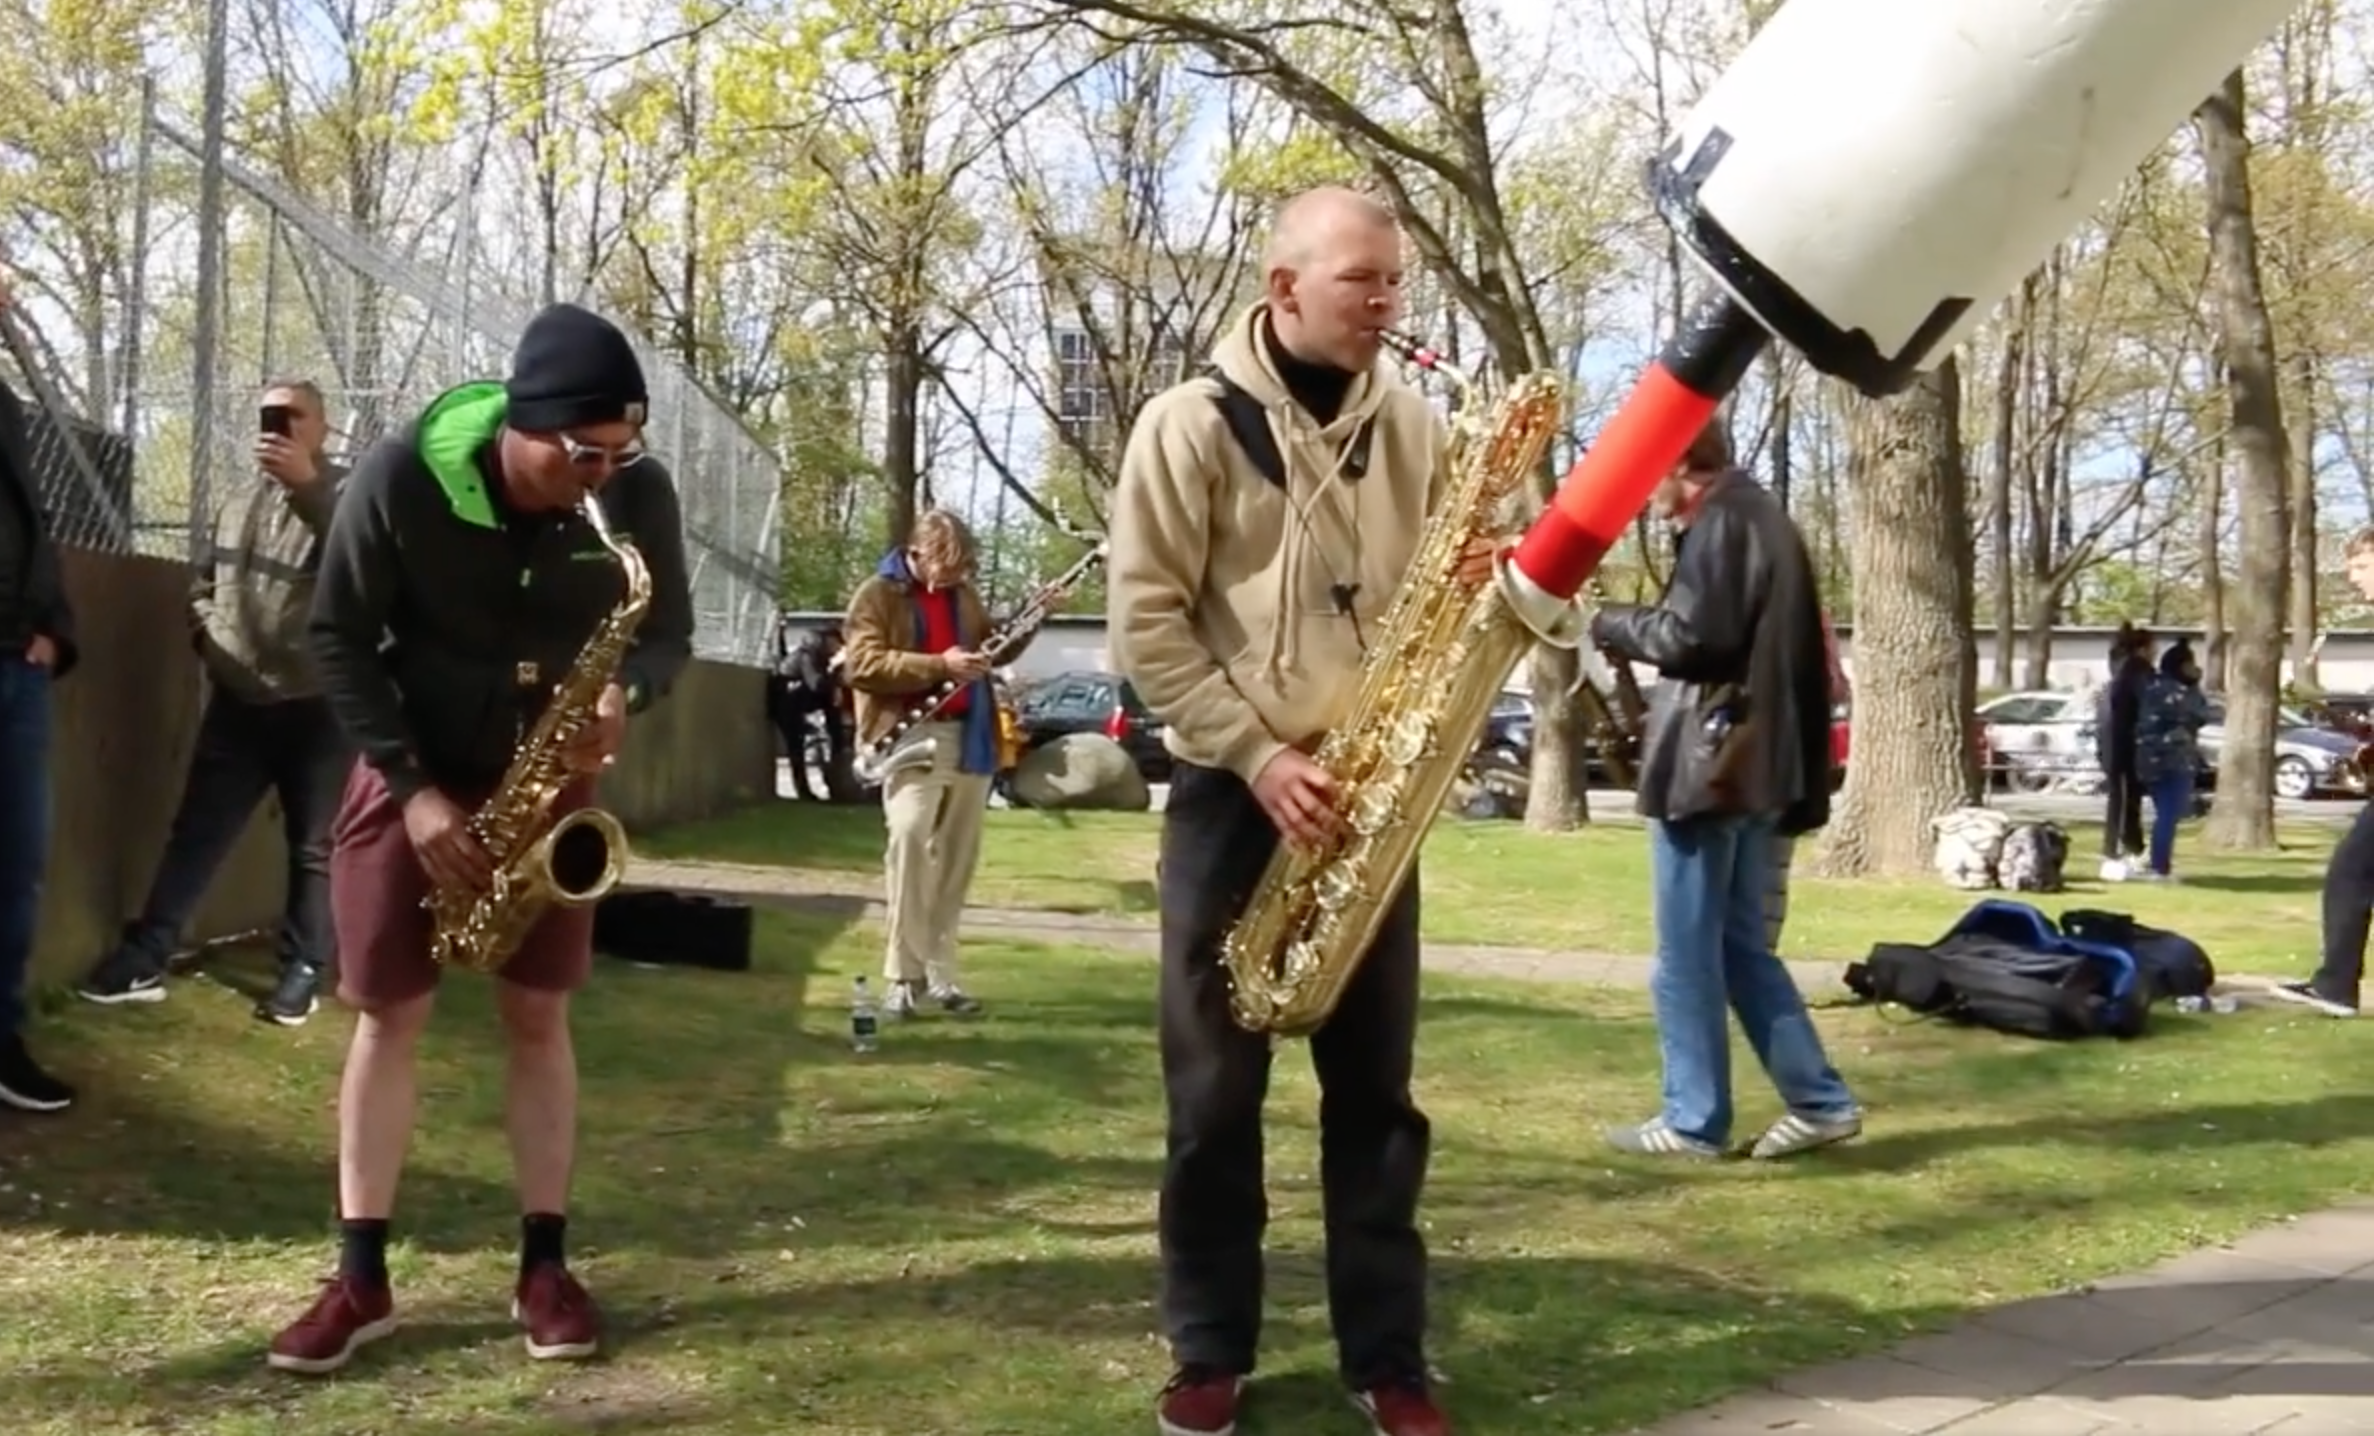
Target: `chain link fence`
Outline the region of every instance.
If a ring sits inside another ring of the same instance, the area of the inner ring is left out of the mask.
[[[277,380],[309,380],[322,391],[330,424],[329,457],[348,464],[374,441],[401,429],[436,395],[460,382],[501,377],[534,307],[510,292],[488,256],[497,238],[476,233],[474,195],[461,195],[428,224],[407,225],[402,243],[328,211],[281,180],[229,152],[210,167],[199,134],[166,118],[145,104],[127,214],[120,319],[104,327],[67,321],[64,306],[27,304],[2,357],[31,404],[35,471],[59,541],[106,552],[195,559],[212,549],[211,518],[226,490],[258,480],[252,452],[262,391]],[[757,666],[767,661],[779,584],[780,463],[767,445],[680,365],[622,324],[634,340],[650,389],[649,448],[670,467],[682,504],[699,657]],[[50,328],[82,329],[79,346],[44,342]],[[201,216],[220,212],[210,243],[201,243]]]

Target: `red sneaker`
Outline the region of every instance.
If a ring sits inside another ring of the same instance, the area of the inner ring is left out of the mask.
[[[1415,1383],[1389,1383],[1355,1394],[1352,1402],[1368,1419],[1376,1436],[1451,1436],[1451,1427],[1446,1417],[1423,1386]]]
[[[1233,1436],[1239,1403],[1244,1384],[1242,1376],[1207,1367],[1187,1366],[1177,1371],[1163,1389],[1157,1412],[1159,1436]]]
[[[581,1359],[593,1356],[599,1350],[601,1329],[600,1311],[582,1285],[561,1264],[545,1263],[533,1267],[517,1284],[512,1314],[525,1330],[528,1355],[537,1360]]]
[[[272,1369],[311,1375],[326,1374],[341,1369],[362,1346],[391,1334],[396,1328],[391,1291],[384,1287],[366,1287],[342,1276],[326,1282],[310,1307],[272,1340],[266,1359]]]

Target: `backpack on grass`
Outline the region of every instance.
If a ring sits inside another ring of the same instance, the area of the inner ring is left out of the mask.
[[[2002,812],[1981,806],[1966,806],[1932,819],[1931,828],[1934,838],[1933,867],[1949,885],[1969,891],[1993,888],[1999,856],[2012,824]]]
[[[2051,821],[2018,822],[2006,834],[1995,866],[1998,885],[2012,891],[2059,892],[2065,887],[2064,870],[2070,844],[2066,831]]]
[[[2132,954],[2124,948],[2063,933],[2042,912],[2026,904],[1989,899],[1977,903],[1942,937],[1929,945],[1877,943],[1864,961],[1846,968],[1844,984],[1867,1002],[1895,1004],[1955,1023],[2050,1040],[2103,1036],[2125,1039],[2141,1035],[2155,990]]]

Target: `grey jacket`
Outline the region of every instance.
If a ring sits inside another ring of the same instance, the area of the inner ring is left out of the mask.
[[[324,459],[316,483],[296,492],[263,475],[230,497],[217,515],[210,560],[191,602],[199,652],[212,677],[229,692],[253,704],[318,698],[322,691],[311,653],[308,624],[324,538],[347,470]]]

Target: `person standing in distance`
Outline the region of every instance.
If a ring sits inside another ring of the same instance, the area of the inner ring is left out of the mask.
[[[1381,362],[1382,332],[1398,318],[1404,270],[1402,233],[1391,211],[1350,190],[1326,186],[1297,196],[1280,211],[1264,263],[1264,295],[1217,344],[1215,376],[1192,379],[1153,398],[1132,427],[1113,503],[1107,610],[1115,663],[1166,727],[1174,764],[1157,869],[1161,926],[1158,1028],[1168,1111],[1167,1157],[1160,1198],[1161,1309],[1177,1369],[1157,1400],[1162,1436],[1228,1436],[1255,1358],[1262,1317],[1265,1193],[1261,1133],[1272,1043],[1235,1025],[1219,948],[1279,842],[1318,844],[1338,826],[1335,783],[1311,757],[1328,731],[1348,718],[1365,654],[1413,560],[1445,477],[1445,431],[1424,399]],[[1420,966],[1418,882],[1414,870],[1329,1022],[1309,1040],[1320,1083],[1327,1284],[1342,1381],[1379,1436],[1443,1436],[1451,1429],[1431,1390],[1425,1353],[1427,1256],[1416,1218],[1430,1153],[1430,1128],[1411,1091]],[[1489,544],[1469,553],[1464,579],[1489,575]]]
[[[76,1090],[41,1067],[26,1047],[27,985],[52,834],[51,780],[54,685],[74,668],[80,656],[58,551],[49,533],[37,487],[26,410],[6,382],[0,382],[0,1105],[25,1112],[56,1113],[74,1105]],[[0,273],[0,322],[12,302],[4,271]]]
[[[1772,949],[1785,903],[1781,865],[1793,840],[1826,825],[1830,811],[1832,676],[1817,588],[1800,533],[1776,498],[1735,464],[1719,418],[1698,435],[1651,503],[1680,532],[1673,574],[1658,604],[1606,606],[1591,619],[1591,639],[1619,660],[1650,664],[1663,675],[1652,700],[1636,793],[1636,808],[1649,822],[1657,951],[1651,989],[1661,1045],[1664,1102],[1660,1115],[1608,1134],[1617,1149],[1650,1156],[1714,1157],[1727,1147],[1733,1115],[1728,1020],[1733,1012],[1788,1109],[1753,1145],[1752,1156],[1772,1160],[1851,1138],[1861,1132],[1861,1109],[1827,1058],[1794,978]]]
[[[416,1049],[441,978],[422,901],[431,887],[484,889],[491,857],[467,830],[587,640],[624,594],[621,569],[577,510],[592,495],[618,538],[638,548],[652,579],[650,607],[570,760],[578,778],[556,801],[555,816],[593,803],[597,776],[618,754],[630,718],[666,692],[688,659],[693,628],[678,498],[667,471],[642,448],[648,401],[642,368],[625,334],[593,313],[564,303],[540,311],[521,336],[508,383],[469,383],[436,398],[409,431],[375,444],[358,462],[331,523],[311,616],[313,651],[331,707],[358,753],[332,833],[331,877],[341,999],[358,1012],[339,1097],[340,1258],[336,1276],[269,1347],[270,1366],[307,1375],[332,1372],[395,1325],[386,1255],[392,1206],[414,1117]],[[590,975],[593,907],[551,908],[494,976],[508,1054],[505,1103],[523,1223],[512,1310],[534,1359],[583,1358],[599,1349],[600,1313],[564,1261],[563,1238],[575,1143],[577,1082],[568,1000]]]
[[[843,674],[855,696],[857,741],[869,746],[886,737],[910,703],[950,680],[961,685],[931,720],[916,725],[905,741],[925,759],[890,773],[881,786],[887,835],[885,856],[885,1016],[905,1020],[933,1010],[966,1019],[980,1015],[984,1006],[958,984],[958,932],[981,849],[985,813],[997,763],[996,715],[989,660],[980,649],[991,634],[991,620],[973,580],[977,549],[969,529],[954,512],[933,507],[916,516],[908,542],[891,550],[852,595],[844,619]]]

